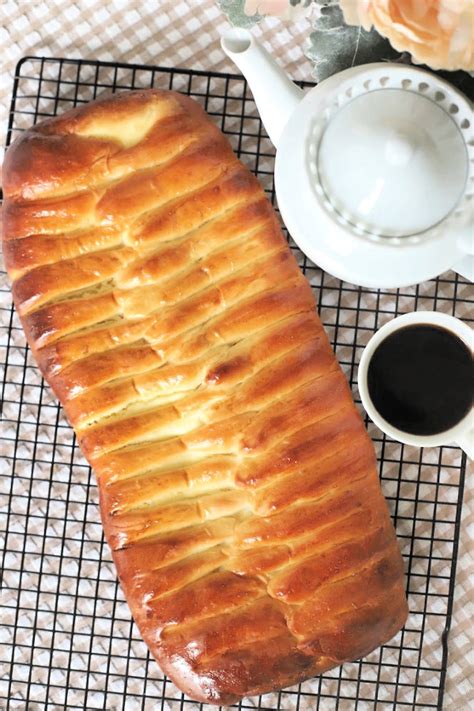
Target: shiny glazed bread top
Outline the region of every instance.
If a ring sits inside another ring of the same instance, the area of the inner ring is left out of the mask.
[[[316,312],[314,298],[285,241],[272,208],[257,181],[237,159],[225,138],[194,101],[177,93],[152,90],[121,94],[90,104],[28,130],[8,150],[4,171],[3,247],[17,309],[38,364],[63,406],[99,482],[103,525],[135,621],[162,668],[184,692],[197,699],[219,704],[289,685],[369,652],[399,631],[407,614],[400,555],[376,471],[374,452]]]

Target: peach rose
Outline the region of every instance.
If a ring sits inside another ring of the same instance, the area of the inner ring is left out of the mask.
[[[347,23],[361,25],[368,30],[373,26],[379,33],[387,38],[396,50],[409,52],[415,61],[426,64],[435,69],[459,70],[474,70],[474,0],[339,0]]]

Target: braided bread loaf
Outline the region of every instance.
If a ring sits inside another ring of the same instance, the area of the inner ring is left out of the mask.
[[[122,585],[139,628],[163,670],[185,692],[197,700],[223,704],[291,684],[365,654],[391,638],[403,625],[407,613],[400,552],[378,480],[373,449],[315,310],[314,298],[282,235],[277,219],[259,184],[235,156],[227,140],[194,101],[177,93],[152,90],[123,93],[85,106],[26,131],[8,151],[4,168],[3,248],[18,313],[39,367],[61,402],[98,479],[103,523]]]

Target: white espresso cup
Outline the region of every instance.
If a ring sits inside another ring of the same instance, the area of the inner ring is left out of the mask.
[[[472,353],[473,349],[473,331],[468,325],[456,318],[442,313],[426,311],[419,311],[406,314],[395,318],[387,323],[374,334],[363,351],[358,372],[358,386],[363,406],[371,419],[379,428],[383,432],[393,439],[403,443],[420,447],[434,447],[453,443],[462,448],[470,459],[474,459],[474,412],[472,408],[456,425],[445,431],[431,435],[419,435],[405,432],[395,427],[384,419],[373,404],[368,387],[368,371],[371,360],[377,348],[389,335],[402,328],[415,325],[431,325],[449,331],[463,342]]]

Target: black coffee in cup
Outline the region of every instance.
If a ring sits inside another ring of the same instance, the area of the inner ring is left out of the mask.
[[[416,324],[401,328],[388,335],[376,348],[368,365],[367,378],[368,391],[373,404],[379,413],[389,424],[406,433],[425,436],[439,434],[455,426],[468,414],[473,402],[473,364],[471,352],[464,342],[449,330],[429,324]]]

